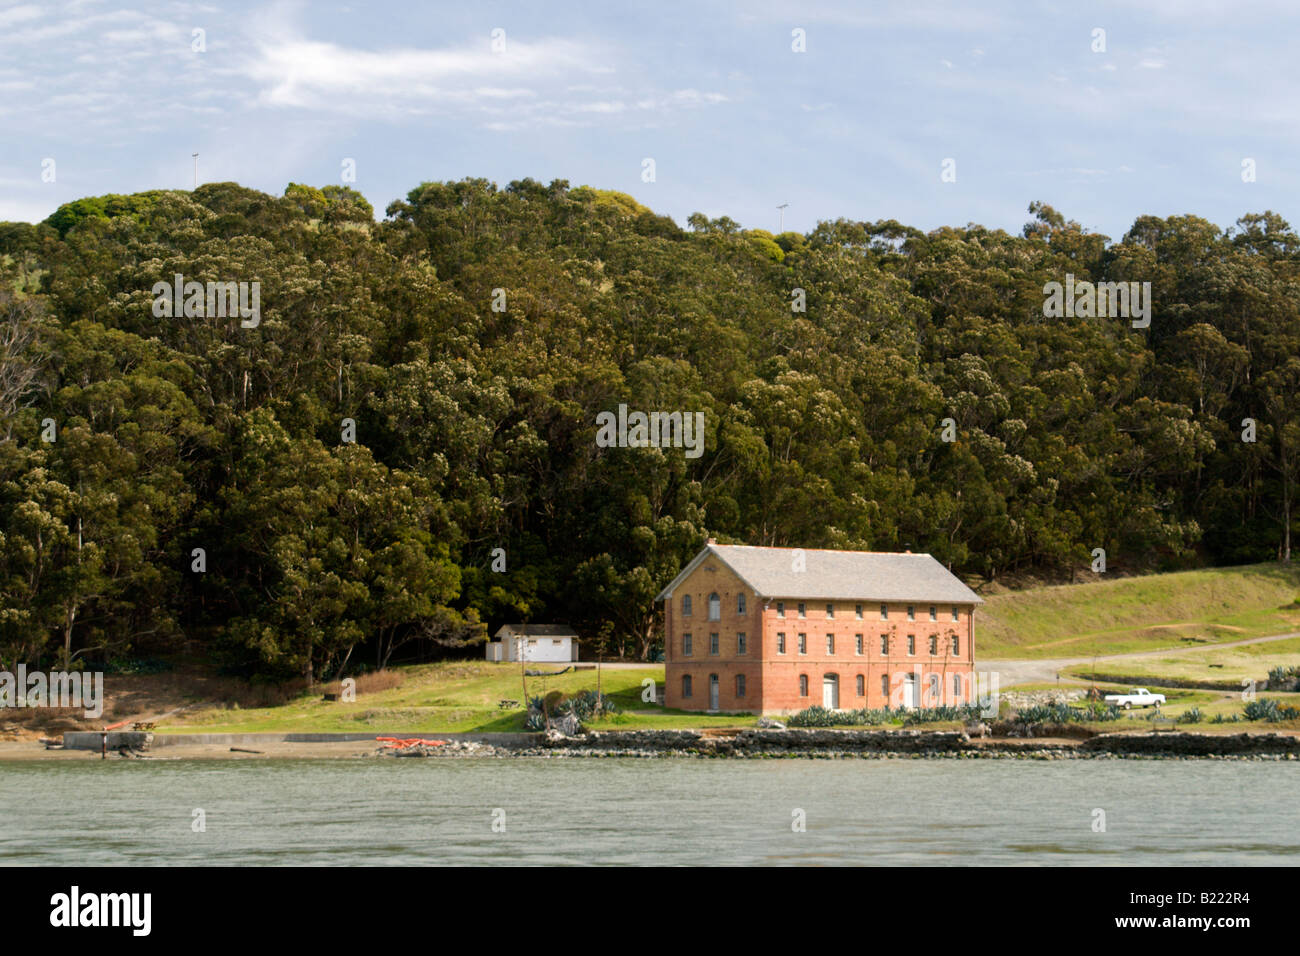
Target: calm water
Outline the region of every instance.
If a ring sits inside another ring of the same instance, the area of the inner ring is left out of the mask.
[[[106,865],[209,864],[888,864],[1300,864],[1300,765],[1270,762],[841,760],[727,761],[656,759],[377,760],[0,763],[0,864]],[[1092,832],[1093,808],[1105,809],[1107,833]],[[191,831],[193,809],[206,810],[206,832]],[[492,832],[493,809],[505,810],[505,833]],[[794,809],[806,812],[806,832],[792,832]]]

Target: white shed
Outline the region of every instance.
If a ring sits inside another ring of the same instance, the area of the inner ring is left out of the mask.
[[[515,624],[502,626],[495,635],[496,640],[486,646],[486,658],[490,661],[513,661],[568,662],[578,660],[578,635],[570,628],[560,625],[532,624],[528,625]]]

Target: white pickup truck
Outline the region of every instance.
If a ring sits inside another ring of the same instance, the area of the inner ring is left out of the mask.
[[[1166,697],[1162,694],[1153,694],[1144,688],[1135,688],[1132,694],[1111,694],[1104,697],[1104,702],[1126,709],[1130,709],[1135,706],[1140,707],[1157,706],[1166,703]]]

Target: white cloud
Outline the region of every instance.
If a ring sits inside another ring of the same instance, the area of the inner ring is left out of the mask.
[[[463,100],[480,95],[490,99],[500,94],[497,87],[480,85],[486,80],[526,78],[533,81],[555,75],[580,72],[593,61],[593,53],[576,42],[553,38],[532,43],[509,40],[505,52],[493,53],[486,40],[479,46],[437,50],[403,49],[372,51],[347,48],[334,43],[294,39],[271,40],[260,43],[256,53],[236,67],[257,85],[259,102],[270,106],[368,111],[377,99],[396,109],[450,96]]]
[[[13,7],[0,11],[0,29],[9,29],[18,24],[39,18],[44,14],[39,6],[27,4]]]

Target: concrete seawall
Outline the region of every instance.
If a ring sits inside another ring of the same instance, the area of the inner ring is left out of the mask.
[[[499,755],[630,756],[687,755],[713,757],[925,755],[955,756],[1152,757],[1272,757],[1278,759],[1300,759],[1300,737],[1274,733],[1213,734],[1180,732],[1099,734],[1086,739],[1004,737],[972,739],[960,731],[789,729],[728,732],[682,730],[604,731],[566,737],[527,733],[382,733],[399,738],[417,737],[486,745],[488,753]],[[156,734],[148,732],[110,732],[107,749],[127,748],[154,752],[176,746],[242,747],[252,749],[275,743],[319,744],[376,742],[376,733],[292,733]],[[94,751],[101,749],[101,732],[71,732],[64,735],[64,749]]]
[[[962,732],[881,731],[792,729],[783,731],[759,730],[723,735],[686,731],[651,731],[601,732],[547,741],[542,745],[553,750],[570,750],[591,753],[646,753],[683,752],[713,756],[862,755],[880,754],[927,755],[1023,755],[1046,754],[1085,757],[1112,756],[1193,757],[1248,756],[1275,756],[1300,760],[1300,737],[1274,733],[1222,735],[1175,732],[1101,734],[1085,740],[1050,738],[1004,738],[972,739]]]

